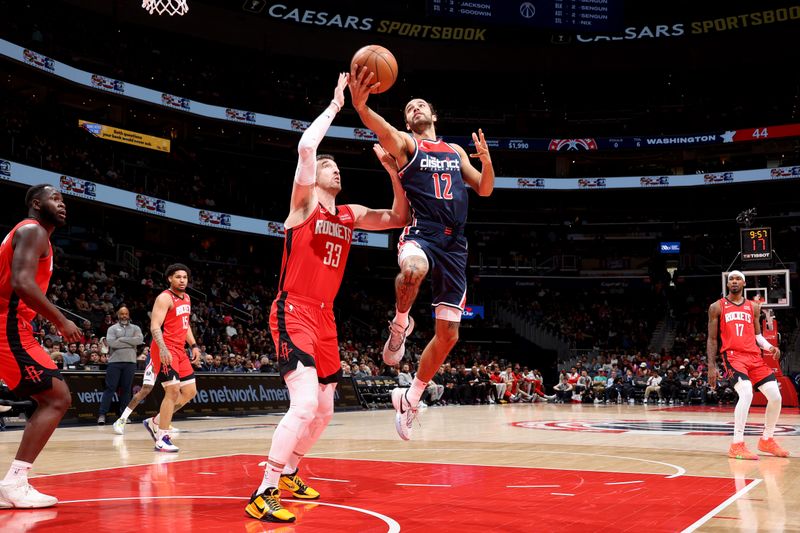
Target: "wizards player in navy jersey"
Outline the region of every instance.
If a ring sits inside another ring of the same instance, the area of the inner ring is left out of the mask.
[[[394,389],[392,399],[396,412],[395,422],[398,433],[404,441],[410,438],[412,420],[417,416],[417,406],[424,390],[457,341],[459,324],[466,299],[467,242],[464,234],[468,205],[467,185],[483,196],[490,196],[494,187],[494,172],[487,144],[482,129],[472,135],[477,152],[469,157],[462,147],[437,139],[435,128],[437,117],[433,108],[427,101],[417,98],[408,102],[404,110],[407,133],[401,132],[367,106],[367,99],[374,86],[372,73],[363,68],[354,67],[350,75],[349,86],[353,104],[363,123],[376,134],[382,147],[395,158],[400,168],[401,183],[411,208],[412,220],[401,236],[398,246],[398,262],[401,270],[395,281],[396,297],[396,314],[389,327],[390,333],[383,350],[384,362],[395,365],[402,359],[405,351],[404,342],[415,326],[408,314],[423,279],[431,272],[436,323],[434,337],[424,349],[416,376],[409,389]],[[480,159],[481,171],[471,164],[470,157]]]

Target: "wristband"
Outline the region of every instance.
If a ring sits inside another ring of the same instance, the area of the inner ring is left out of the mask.
[[[198,344],[194,343],[196,344],[192,344],[190,347],[190,349],[198,348]]]

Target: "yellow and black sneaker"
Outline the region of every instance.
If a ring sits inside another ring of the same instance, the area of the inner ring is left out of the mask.
[[[304,481],[298,476],[298,469],[293,474],[281,475],[279,482],[279,488],[282,490],[290,491],[295,498],[310,500],[318,499],[320,495],[316,490],[306,485]]]
[[[294,522],[296,516],[283,507],[280,502],[280,492],[278,488],[272,487],[259,494],[254,493],[245,509],[246,514],[251,517],[263,521],[285,523]]]

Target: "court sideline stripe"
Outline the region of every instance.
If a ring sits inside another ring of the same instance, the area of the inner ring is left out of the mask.
[[[754,479],[751,483],[738,491],[687,528],[682,531],[682,533],[691,533],[697,529],[740,497],[747,493],[761,483],[763,479]]]

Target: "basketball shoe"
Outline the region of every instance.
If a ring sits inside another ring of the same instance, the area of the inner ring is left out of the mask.
[[[125,430],[125,425],[127,424],[128,420],[124,418],[118,418],[112,425],[114,432],[120,435],[123,435]]]
[[[732,443],[729,449],[728,456],[735,459],[750,460],[759,460],[758,456],[747,449],[744,442],[736,442]]]
[[[291,474],[281,474],[279,482],[279,489],[283,490],[290,491],[295,498],[311,500],[320,498],[320,494],[314,489],[306,485],[302,479],[298,474],[298,470],[295,470],[295,472]]]
[[[402,440],[410,440],[412,431],[412,427],[413,421],[418,417],[418,409],[411,406],[407,399],[407,388],[393,388],[391,395],[393,405],[396,411],[395,420],[395,424],[398,434]]]
[[[780,447],[776,441],[772,438],[766,439],[760,437],[758,444],[758,450],[771,454],[778,457],[789,457],[789,452]]]
[[[152,439],[157,442],[157,432],[159,428],[157,424],[155,424],[154,419],[151,417],[143,420],[143,424],[145,428],[148,432]]]
[[[255,493],[251,496],[250,500],[245,509],[246,514],[251,517],[262,521],[283,523],[294,522],[296,518],[294,514],[285,509],[280,502],[280,489],[273,487],[268,487],[265,491],[260,494]]]
[[[396,366],[402,359],[405,353],[405,339],[413,332],[414,326],[414,322],[413,318],[409,316],[409,320],[408,325],[404,328],[393,320],[389,323],[389,337],[384,345],[383,354],[383,359],[385,363],[391,366]]]
[[[27,479],[19,478],[13,481],[4,481],[0,482],[0,508],[41,508],[55,506],[58,502],[57,498],[40,493],[28,483]]]
[[[172,443],[169,435],[166,434],[161,437],[161,439],[157,440],[153,450],[160,452],[175,453],[179,452],[179,448]]]

